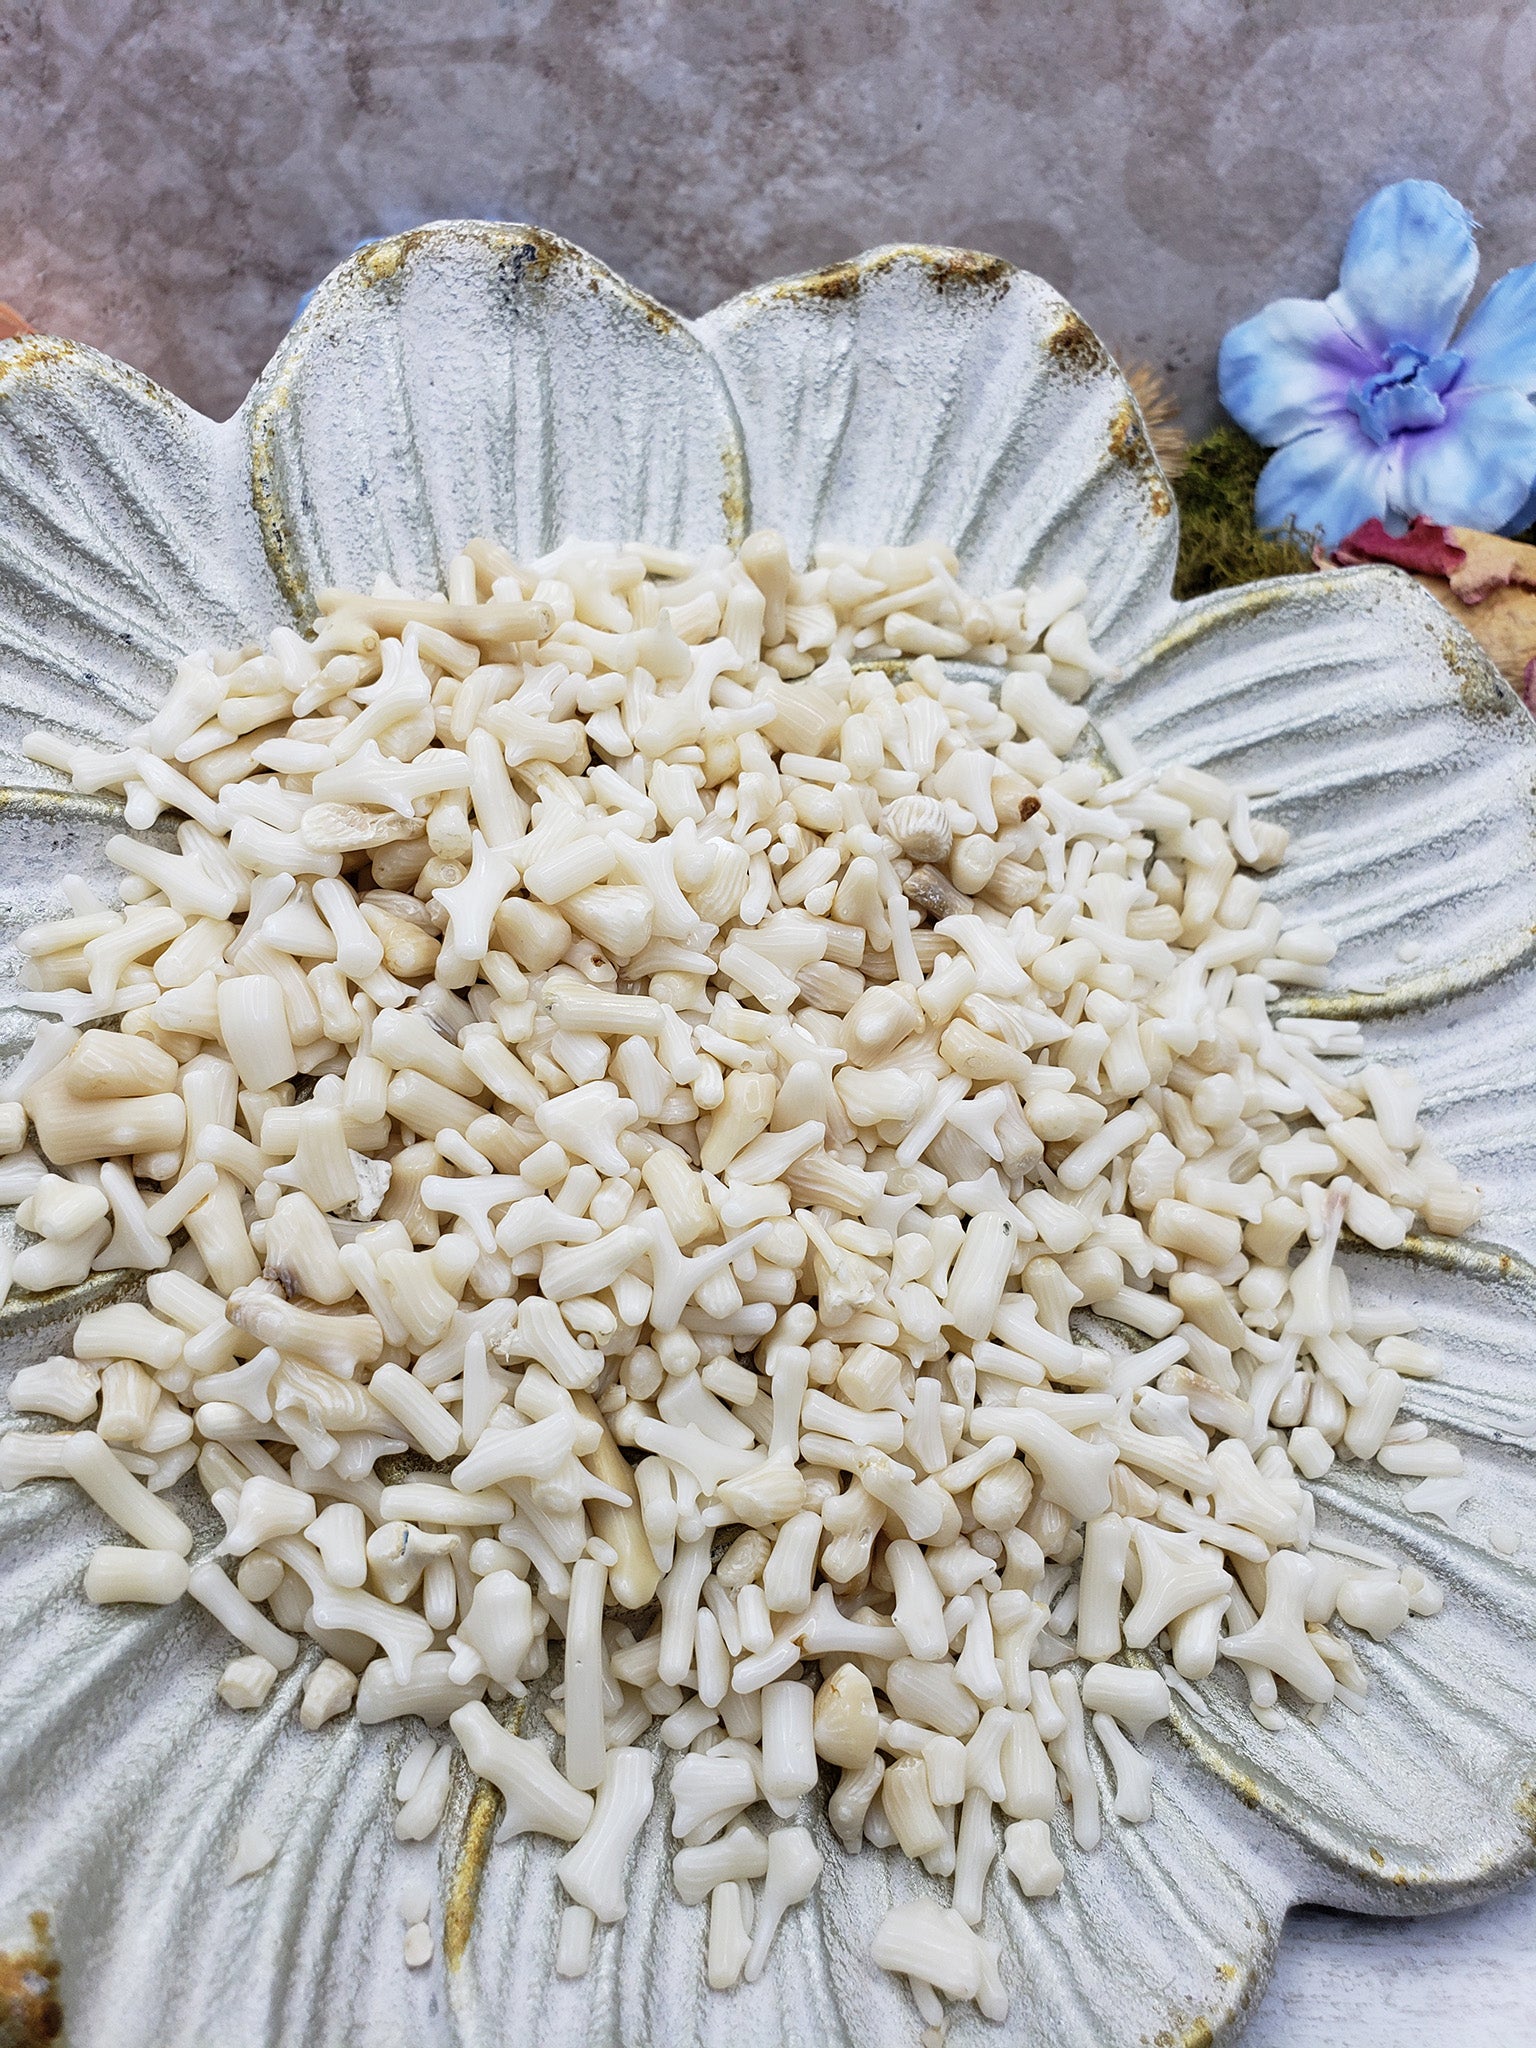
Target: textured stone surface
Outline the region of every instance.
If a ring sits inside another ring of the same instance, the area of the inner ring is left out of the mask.
[[[306,290],[358,239],[439,216],[488,215],[555,227],[688,315],[764,278],[897,238],[977,245],[1041,271],[1120,349],[1168,367],[1195,425],[1211,414],[1213,351],[1223,329],[1277,293],[1327,290],[1351,212],[1380,182],[1410,173],[1442,178],[1484,219],[1487,275],[1536,255],[1536,197],[1526,169],[1536,137],[1536,14],[1510,0],[1295,0],[1285,9],[1221,0],[823,0],[457,0],[443,8],[370,0],[15,0],[0,9],[0,291],[38,322],[116,352],[220,417],[236,406]]]

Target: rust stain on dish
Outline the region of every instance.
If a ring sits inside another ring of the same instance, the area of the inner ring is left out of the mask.
[[[1464,710],[1474,719],[1507,718],[1521,708],[1513,692],[1488,659],[1468,638],[1448,632],[1440,638],[1440,655],[1457,683],[1458,695]]]
[[[917,265],[938,293],[1004,287],[1015,273],[1013,267],[1001,258],[974,251],[914,245],[900,245],[865,257],[844,261],[767,288],[766,296],[774,300],[836,303],[856,297],[864,280],[903,265]]]
[[[1267,1980],[1274,1949],[1274,1934],[1262,1918],[1244,1920],[1257,1939],[1253,1955],[1243,1963],[1226,1961],[1216,1964],[1215,1975],[1224,1988],[1213,2011],[1192,2013],[1175,2011],[1169,2015],[1169,2024],[1150,2039],[1149,2048],[1209,2048],[1252,2013]]]
[[[0,1950],[0,2048],[32,2048],[61,2040],[63,2028],[63,2011],[58,1992],[59,1963],[54,1952],[47,1913],[35,1910],[29,1916],[32,1933],[31,1946],[18,1950]]]
[[[682,323],[677,316],[659,302],[635,292],[629,292],[628,297],[655,331],[669,338],[682,331]],[[594,275],[590,280],[590,287],[595,293],[600,287],[600,279]]]
[[[781,301],[818,300],[830,303],[853,298],[859,292],[864,267],[850,260],[784,282],[769,288],[768,296]]]
[[[359,253],[356,260],[359,277],[366,286],[385,282],[397,275],[404,267],[408,256],[407,237],[401,236],[373,244]]]
[[[386,283],[403,271],[418,252],[431,250],[449,240],[469,240],[517,257],[519,277],[529,273],[540,279],[564,262],[580,259],[580,252],[557,236],[532,227],[498,228],[487,223],[415,228],[368,245],[353,258],[356,273],[365,287]]]
[[[1190,2021],[1176,2020],[1173,2028],[1165,2028],[1153,2037],[1153,2048],[1211,2048],[1216,2037],[1212,2022],[1202,2015]]]
[[[1102,375],[1113,367],[1111,359],[1097,336],[1079,314],[1069,308],[1046,340],[1046,352],[1056,365],[1084,381]]]
[[[1005,285],[1014,274],[1013,266],[1000,258],[975,251],[943,249],[920,252],[922,263],[930,281],[940,293],[952,290],[993,289]]]
[[[573,244],[544,230],[528,226],[505,227],[476,223],[413,229],[369,246],[354,258],[364,286],[384,284],[399,275],[419,251],[430,250],[452,240],[476,242],[510,260],[513,287],[529,281],[544,282],[560,269],[572,269],[594,295],[607,290],[633,306],[657,332],[670,337],[680,331],[683,324],[671,310],[630,286]]]
[[[0,382],[10,381],[28,372],[46,372],[84,353],[77,344],[59,337],[32,334],[19,338],[0,362]]]
[[[1399,1865],[1389,1867],[1385,1854],[1372,1844],[1367,1849],[1367,1853],[1379,1876],[1386,1881],[1402,1889],[1415,1884],[1427,1884],[1432,1882],[1432,1873],[1424,1869],[1412,1872]]]
[[[1167,518],[1173,510],[1173,500],[1144,428],[1133,398],[1128,393],[1110,421],[1109,450],[1112,459],[1125,467],[1146,489],[1150,508],[1156,517]]]

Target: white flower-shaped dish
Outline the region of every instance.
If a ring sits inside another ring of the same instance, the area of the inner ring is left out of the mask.
[[[1360,1018],[1371,1055],[1417,1067],[1435,1140],[1488,1195],[1481,1243],[1348,1254],[1358,1294],[1410,1301],[1449,1363],[1409,1404],[1463,1446],[1474,1495],[1451,1530],[1404,1512],[1398,1482],[1349,1466],[1317,1485],[1320,1522],[1419,1563],[1448,1587],[1443,1613],[1356,1649],[1372,1680],[1364,1710],[1264,1733],[1226,1669],[1158,1735],[1155,1822],[1117,1825],[1044,1904],[995,1876],[986,1912],[1014,2003],[1003,2029],[955,2008],[954,2043],[1208,2044],[1238,2028],[1264,1984],[1287,1907],[1300,1899],[1405,1914],[1459,1905],[1509,1885],[1536,1863],[1536,1470],[1528,1358],[1536,1258],[1536,730],[1473,645],[1406,576],[1372,568],[1298,578],[1175,605],[1173,505],[1127,388],[1089,329],[1048,286],[989,257],[905,247],[746,294],[691,327],[554,237],[518,226],[430,226],[358,253],[324,284],[236,419],[215,426],[109,359],[36,337],[0,347],[0,772],[5,822],[0,972],[14,976],[16,927],[43,913],[66,866],[95,865],[115,808],[48,788],[19,745],[34,724],[106,741],[148,715],[188,646],[244,640],[305,609],[319,586],[390,575],[433,588],[449,552],[478,533],[532,555],[571,535],[700,547],[773,524],[799,553],[820,541],[949,540],[978,589],[1080,570],[1098,643],[1120,670],[1095,701],[1152,761],[1193,759],[1248,787],[1294,836],[1273,888],[1293,917],[1319,917],[1341,940],[1338,976],[1382,976],[1385,995],[1305,999],[1299,1007]],[[866,1960],[882,1912],[927,1880],[894,1853],[845,1858],[830,1838],[820,1891],[785,1923],[763,1981],[721,1997],[704,1988],[704,1911],[679,1905],[669,1880],[664,1797],[634,1860],[627,1920],[602,1934],[585,1980],[555,1979],[553,1844],[490,1845],[497,1798],[461,1774],[438,1842],[404,1849],[392,1840],[390,1778],[412,1727],[298,1729],[300,1663],[254,1716],[219,1708],[212,1688],[229,1645],[199,1608],[92,1610],[78,1585],[100,1518],[51,1481],[0,1498],[0,1948],[0,1981],[44,2011],[43,1942],[56,1943],[67,2036],[80,2048],[444,2048],[497,2042],[887,2048],[920,2032],[905,1991]],[[54,1350],[85,1303],[119,1284],[107,1275],[62,1298],[11,1301],[0,1320],[9,1364]],[[397,1899],[412,1877],[432,1882],[438,1958],[407,1972]],[[263,1875],[225,1886],[234,1833],[255,1818],[279,1845]],[[1500,1521],[1527,1535],[1513,1560],[1487,1543]],[[4,1039],[19,1051],[32,1019],[6,1009]]]

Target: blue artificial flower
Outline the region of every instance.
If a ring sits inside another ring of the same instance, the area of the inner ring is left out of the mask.
[[[1344,254],[1338,288],[1324,301],[1281,299],[1226,334],[1219,356],[1220,395],[1228,412],[1259,442],[1276,450],[1258,480],[1255,512],[1260,525],[1319,531],[1330,548],[1373,517],[1398,532],[1418,514],[1441,524],[1514,531],[1536,480],[1536,263],[1513,271],[1497,282],[1451,346],[1453,330],[1477,275],[1476,224],[1466,209],[1437,183],[1410,179],[1384,188],[1357,213]]]

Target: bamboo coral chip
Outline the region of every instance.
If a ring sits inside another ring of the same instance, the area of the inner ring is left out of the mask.
[[[18,1374],[12,1406],[71,1427],[4,1440],[0,1483],[68,1473],[144,1551],[99,1550],[84,1588],[92,1600],[197,1598],[243,1648],[221,1682],[230,1703],[254,1707],[312,1636],[301,1722],[422,1716],[504,1795],[502,1828],[565,1842],[560,1972],[586,1970],[597,1930],[625,1912],[624,1867],[662,1771],[683,1897],[709,1907],[709,1982],[752,1980],[822,1863],[802,1820],[823,1764],[838,1772],[827,1814],[842,1847],[899,1846],[954,1893],[894,1910],[874,1946],[936,2024],[947,1996],[1006,2013],[997,1947],[979,1934],[989,1884],[1053,1892],[1067,1828],[1080,1851],[1153,1811],[1143,1739],[1183,1685],[1233,1662],[1265,1727],[1367,1687],[1342,1621],[1378,1639],[1439,1602],[1422,1576],[1320,1538],[1307,1485],[1341,1456],[1454,1490],[1460,1454],[1400,1413],[1406,1390],[1440,1363],[1407,1322],[1355,1304],[1335,1253],[1344,1227],[1378,1245],[1474,1225],[1479,1200],[1425,1139],[1413,1077],[1349,1063],[1359,1031],[1271,1021],[1278,986],[1322,979],[1333,944],[1313,926],[1288,932],[1255,877],[1284,857],[1285,833],[1204,771],[1101,766],[1075,749],[1095,675],[1082,581],[972,595],[946,547],[823,548],[803,571],[766,532],[732,555],[573,543],[528,566],[476,541],[433,594],[327,592],[315,630],[183,660],[162,709],[113,756],[35,734],[30,751],[86,789],[122,790],[135,828],[180,807],[176,854],[115,839],[122,908],[70,881],[68,913],[22,938],[36,1001],[59,1011],[10,1082],[5,1179],[36,1239],[16,1268],[54,1286],[112,1266],[148,1272],[148,1303],[81,1319],[74,1352]],[[400,1771],[398,1833],[429,1835],[444,1811],[450,1749],[426,1738]],[[158,1496],[194,1470],[227,1535],[188,1572],[189,1529]],[[538,1696],[561,1749],[501,1713],[556,1664]],[[1096,1750],[1116,1790],[1101,1814]]]

